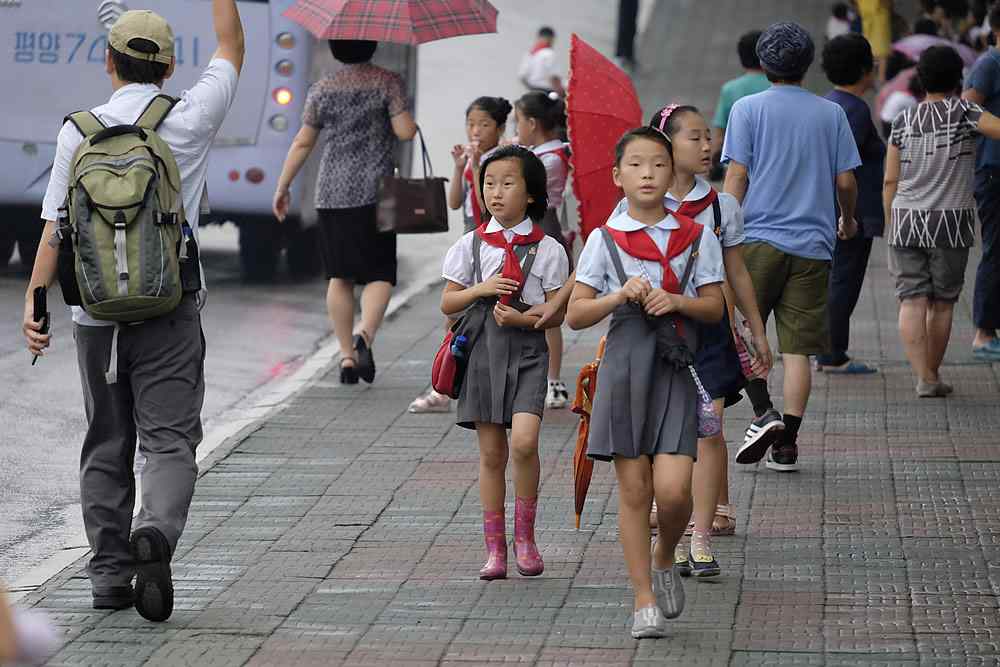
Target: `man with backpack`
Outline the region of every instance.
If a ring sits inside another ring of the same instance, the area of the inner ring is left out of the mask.
[[[81,455],[81,498],[85,527],[93,554],[88,566],[95,609],[123,609],[133,605],[146,620],[164,621],[174,608],[170,561],[186,522],[197,474],[195,450],[202,438],[201,413],[204,395],[204,343],[199,312],[205,294],[196,245],[199,215],[205,196],[208,151],[234,99],[244,55],[244,33],[235,0],[211,0],[218,48],[200,79],[177,100],[161,94],[161,87],[174,71],[174,37],[166,20],[150,11],[128,11],[110,28],[105,66],[114,91],[108,102],[87,112],[71,113],[58,136],[57,149],[42,209],[45,226],[26,296],[23,329],[30,352],[38,357],[50,345],[50,337],[33,315],[33,293],[37,287],[49,287],[59,275],[65,301],[73,305],[74,332],[88,424]],[[133,525],[132,516],[135,501],[134,454],[137,439],[146,460],[142,473],[141,509]]]

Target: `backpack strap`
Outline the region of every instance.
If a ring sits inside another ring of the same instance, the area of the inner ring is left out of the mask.
[[[64,122],[69,122],[73,124],[83,137],[87,137],[91,136],[107,128],[96,115],[89,111],[77,111],[65,117]]]
[[[718,196],[712,202],[714,221],[714,232],[717,238],[721,239],[722,225],[722,220],[721,207]]]
[[[618,276],[620,283],[623,287],[628,280],[628,276],[625,272],[618,247],[606,225],[599,228],[605,243],[608,254],[613,264]]]
[[[160,126],[172,109],[178,103],[179,99],[163,94],[157,94],[149,103],[140,115],[135,124],[136,125],[145,129],[157,131]]]

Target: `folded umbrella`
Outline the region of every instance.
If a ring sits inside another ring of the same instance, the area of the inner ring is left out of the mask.
[[[589,459],[586,454],[593,398],[596,392],[597,372],[605,347],[605,338],[601,337],[595,360],[587,364],[581,369],[577,383],[575,397],[572,407],[573,412],[580,415],[580,422],[577,441],[573,459],[574,479],[574,493],[576,528],[580,528],[581,517],[593,471],[593,460]]]
[[[620,189],[613,183],[614,148],[621,135],[627,131],[643,124],[642,111],[637,92],[628,74],[573,33],[571,39],[567,110],[568,130],[572,152],[570,160],[573,170],[573,191],[579,203],[579,214],[581,231],[585,240],[590,232],[604,224],[622,196]]]
[[[459,36],[496,32],[497,10],[488,0],[298,0],[282,14],[307,29],[319,39],[343,39],[368,40],[413,45]]]

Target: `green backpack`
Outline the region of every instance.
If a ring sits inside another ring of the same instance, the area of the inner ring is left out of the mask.
[[[68,304],[80,305],[95,319],[124,323],[143,321],[169,313],[179,305],[183,294],[181,266],[188,258],[188,240],[191,234],[184,215],[179,169],[168,145],[155,132],[178,100],[160,94],[153,99],[134,124],[107,127],[90,111],[77,112],[67,117],[85,137],[71,163],[67,198],[60,227],[62,274],[75,279],[77,294],[63,282],[63,292]]]

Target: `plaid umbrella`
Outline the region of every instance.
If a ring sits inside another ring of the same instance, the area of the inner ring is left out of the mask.
[[[488,0],[298,0],[283,15],[304,27],[319,39],[354,39],[414,45],[457,36],[496,32],[497,10]]]

